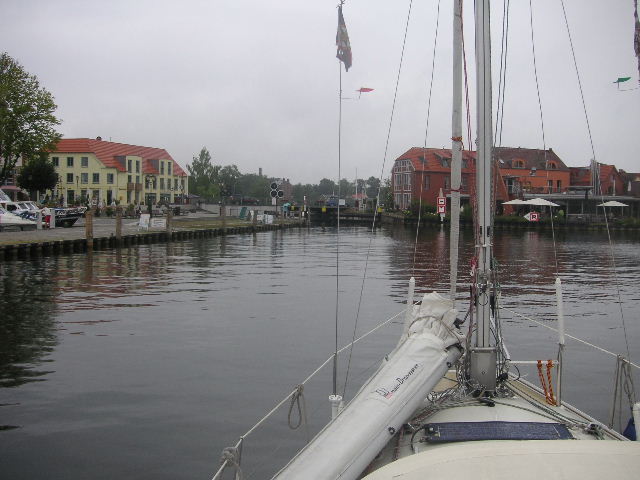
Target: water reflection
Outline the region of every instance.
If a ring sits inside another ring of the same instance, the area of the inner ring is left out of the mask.
[[[34,264],[9,263],[0,263],[0,276],[2,289],[0,293],[0,310],[2,317],[0,324],[0,387],[16,387],[29,382],[41,381],[51,371],[45,367],[48,355],[58,343],[55,320],[56,306],[55,300],[58,294],[57,283],[43,274],[43,270]]]
[[[358,314],[358,335],[402,310],[406,299],[407,279],[413,272],[418,292],[449,291],[449,232],[439,228],[422,229],[417,240],[414,229],[346,227],[340,235],[340,296],[335,293],[337,236],[334,228],[294,229],[151,245],[1,264],[0,379],[4,388],[4,405],[1,423],[25,427],[2,433],[3,475],[9,478],[36,478],[45,470],[51,478],[84,479],[91,464],[102,464],[96,478],[205,478],[212,472],[212,453],[223,449],[328,357],[334,345],[335,300],[339,297],[339,345],[350,342]],[[611,309],[615,291],[606,254],[606,238],[565,233],[557,236],[558,270],[565,283],[567,330],[621,352],[619,326]],[[538,319],[554,323],[554,282],[556,267],[552,236],[546,232],[497,232],[495,244],[504,304],[522,307]],[[636,280],[640,269],[638,239],[619,236],[614,247],[618,261],[618,281],[626,308],[637,309],[640,295]],[[550,358],[556,350],[547,330],[507,316],[505,330],[511,345],[519,340],[525,347],[511,350],[520,359]],[[363,378],[397,342],[397,323],[356,347],[351,378]],[[461,231],[458,299],[468,301],[469,266],[474,253],[472,230]],[[613,365],[586,361],[575,348],[567,348],[567,365],[587,366],[590,378],[581,384],[590,387],[599,377],[608,384]],[[318,407],[308,409],[318,427],[326,417],[329,374],[304,391],[309,402],[318,397]],[[273,439],[288,439],[286,422],[266,431],[259,448],[265,449],[265,469],[280,454],[272,452]],[[566,389],[569,398],[592,398],[591,392]],[[87,463],[72,465],[56,460],[74,455]],[[640,335],[638,325],[628,328],[631,341]],[[346,363],[342,359],[338,369],[343,376]],[[357,381],[347,391],[352,393],[359,386]]]

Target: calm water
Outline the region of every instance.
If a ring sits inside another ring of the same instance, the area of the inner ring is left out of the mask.
[[[134,247],[117,252],[103,252],[0,263],[0,477],[10,479],[208,479],[216,469],[222,448],[231,444],[329,356],[332,349],[336,306],[336,231],[330,228],[314,228]],[[422,232],[415,253],[418,266],[413,270],[413,230],[394,231],[349,227],[340,234],[340,345],[351,339],[361,288],[363,292],[358,328],[359,334],[402,310],[408,275],[415,274],[419,292],[448,289],[448,238],[446,232],[433,230]],[[619,352],[626,350],[617,293],[605,235],[578,232],[557,235],[558,267],[564,283],[567,332]],[[502,232],[496,246],[504,304],[555,327],[554,259],[551,236],[544,232]],[[567,347],[566,366],[569,378],[564,397],[603,419],[608,416],[614,359],[570,341]],[[614,235],[617,277],[632,358],[640,361],[640,282],[640,234]],[[244,472],[263,479],[303,441],[306,432],[287,429],[287,405],[246,443]],[[504,327],[513,358],[527,360],[555,357],[554,333],[506,313]],[[393,323],[373,339],[355,347],[347,398],[397,340],[399,324]],[[326,399],[332,386],[328,367],[304,389],[312,432],[326,421],[329,409]],[[460,263],[460,280],[467,282],[471,238],[466,233]],[[347,358],[341,357],[341,386]],[[464,307],[465,287],[460,287],[459,297]],[[368,250],[367,277],[362,288]]]

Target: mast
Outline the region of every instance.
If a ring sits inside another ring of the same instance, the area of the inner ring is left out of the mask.
[[[461,168],[462,158],[462,117],[461,113],[462,103],[462,0],[455,0],[454,4],[453,25],[453,76],[452,141],[451,186],[450,258],[450,297],[455,307],[458,261],[459,233],[460,201]]]
[[[479,231],[476,248],[477,266],[475,278],[475,307],[477,318],[477,332],[474,347],[471,352],[471,375],[474,380],[481,384],[489,391],[494,390],[496,382],[496,347],[491,345],[490,336],[492,302],[493,278],[491,267],[492,253],[491,196],[492,150],[493,143],[492,134],[491,56],[490,19],[490,0],[477,0],[475,8],[477,107],[477,156],[476,167],[477,223]]]

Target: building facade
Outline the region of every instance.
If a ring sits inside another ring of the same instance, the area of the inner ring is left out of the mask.
[[[552,150],[544,150],[517,148],[495,148],[496,180],[496,201],[505,201],[518,197],[525,193],[561,193],[569,187],[570,179],[570,170]],[[395,208],[408,209],[413,203],[422,199],[422,204],[435,205],[441,189],[444,196],[449,196],[451,192],[450,180],[452,155],[450,149],[440,149],[413,147],[395,160],[391,180]],[[476,151],[463,151],[462,155],[460,195],[463,200],[468,199],[474,187]]]
[[[86,138],[70,139],[61,139],[49,156],[59,176],[58,184],[50,194],[56,199],[61,199],[64,204],[88,203],[110,205],[114,202],[123,205],[154,205],[160,202],[171,203],[183,203],[188,194],[188,176],[178,163],[163,149],[104,141],[99,136],[95,140]]]

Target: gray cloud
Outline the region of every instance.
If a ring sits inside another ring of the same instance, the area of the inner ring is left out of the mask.
[[[63,122],[61,129],[65,137],[96,137],[165,148],[183,165],[205,145],[219,164],[236,163],[243,173],[256,172],[261,166],[266,175],[289,177],[293,182],[317,182],[321,177],[337,178],[338,63],[335,57],[336,1],[278,1],[234,0],[169,2],[148,0],[99,2],[63,0],[53,1],[4,0],[0,17],[0,45],[55,95]],[[619,76],[631,76],[624,89],[637,88],[637,66],[633,51],[633,14],[631,1],[565,0],[584,89],[597,160],[638,172],[639,89],[620,92],[612,82]],[[381,172],[408,3],[376,0],[350,0],[344,11],[353,49],[354,65],[343,77],[344,97],[357,98],[356,89],[364,85],[376,89],[359,99],[344,100],[342,176],[378,176]],[[554,0],[533,1],[537,61],[547,148],[551,147],[570,165],[586,165],[592,154],[560,5]],[[388,176],[392,160],[407,149],[424,143],[428,86],[430,78],[437,0],[414,2],[396,110],[384,172]],[[528,2],[513,2],[503,145],[539,148],[543,146],[531,53]],[[442,1],[433,95],[427,146],[450,146],[451,50],[451,1]],[[465,17],[467,57],[472,71],[473,39],[472,2],[467,2]],[[500,14],[493,16],[495,75],[497,81]]]

